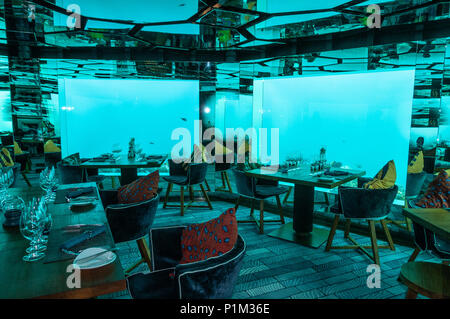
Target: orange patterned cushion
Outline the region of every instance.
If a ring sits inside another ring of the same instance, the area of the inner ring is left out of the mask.
[[[448,208],[449,206],[448,198],[449,192],[450,182],[450,178],[446,171],[442,170],[439,174],[430,184],[427,191],[420,201],[416,205],[423,208]]]
[[[145,201],[150,199],[154,197],[157,193],[159,181],[159,171],[157,170],[145,176],[140,178],[127,185],[122,186],[118,190],[118,203],[123,204],[133,203]]]
[[[204,223],[191,225],[183,230],[181,240],[182,257],[180,264],[190,263],[200,261],[212,257],[224,254],[233,248],[237,240],[238,231],[236,217],[234,208],[230,208],[217,218]]]

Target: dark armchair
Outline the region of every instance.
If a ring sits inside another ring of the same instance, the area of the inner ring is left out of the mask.
[[[165,200],[164,203],[163,208],[172,207],[180,207],[181,216],[184,216],[185,209],[192,207],[213,209],[211,202],[205,189],[202,183],[206,182],[206,176],[208,167],[207,163],[186,164],[182,163],[175,163],[173,160],[169,159],[169,176],[163,177],[168,183]],[[170,192],[171,192],[174,184],[180,186],[180,205],[172,204],[168,204]],[[194,205],[194,191],[193,187],[198,184],[208,206]],[[184,190],[185,186],[189,190],[190,198],[190,202],[186,205],[184,202]]]
[[[339,187],[338,192],[338,199],[335,205],[331,208],[331,212],[335,214],[335,217],[330,232],[325,250],[336,249],[359,249],[373,260],[376,264],[380,265],[378,248],[388,248],[395,251],[394,244],[388,228],[386,220],[398,191],[398,186],[394,185],[391,189],[366,189],[362,186],[368,179],[359,179],[357,188],[347,187]],[[371,241],[371,246],[360,246],[350,235],[351,219],[365,220],[368,222]],[[337,229],[341,214],[346,220],[344,237],[355,245],[342,247],[338,246],[332,246],[333,239]],[[378,221],[382,224],[389,245],[379,246],[377,242],[375,225]],[[366,249],[372,249],[373,256]]]
[[[246,249],[246,245],[242,237],[238,235],[237,242],[231,250],[221,256],[209,258],[207,260],[186,264],[178,264],[182,257],[181,244],[181,234],[186,225],[166,228],[151,229],[149,237],[154,272],[136,274],[127,278],[127,284],[131,297],[137,299],[222,299],[231,298],[236,280],[238,276]]]
[[[409,262],[415,261],[420,252],[425,251],[432,253],[435,256],[443,261],[443,263],[450,264],[450,242],[438,236],[431,231],[418,224],[413,222],[413,226],[415,246],[416,246],[414,251],[410,257]],[[420,208],[413,205],[413,203],[409,203],[408,206],[411,208]]]
[[[113,236],[114,242],[119,243],[121,242],[136,241],[142,258],[135,264],[126,270],[126,274],[130,272],[145,261],[151,270],[152,268],[149,252],[145,237],[149,232],[153,224],[159,202],[159,194],[149,200],[141,202],[128,204],[117,204],[117,190],[107,190],[105,191],[100,191],[101,199],[106,212],[107,219]]]
[[[68,184],[81,183],[85,181],[90,182],[95,182],[101,187],[104,180],[105,176],[94,174],[99,172],[92,171],[90,175],[87,171],[84,177],[83,170],[80,166],[76,165],[66,165],[59,161],[56,165],[61,184]]]
[[[251,223],[255,222],[257,225],[261,234],[264,234],[264,222],[281,222],[283,225],[285,222],[280,199],[280,196],[288,191],[288,187],[278,185],[278,183],[273,181],[253,178],[247,175],[242,170],[233,169],[237,191],[239,195],[235,208],[236,212],[243,196],[251,199],[251,210],[250,215],[253,220],[239,220],[238,223]],[[274,220],[264,220],[264,199],[274,196],[276,197],[280,219]],[[259,220],[254,217],[254,203],[256,199],[260,202],[260,215]]]

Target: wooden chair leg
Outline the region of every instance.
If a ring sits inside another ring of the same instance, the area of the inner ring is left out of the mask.
[[[207,202],[208,206],[212,211],[213,209],[213,208],[210,200],[207,194],[207,193],[204,188],[202,184],[200,184],[200,187],[203,194]]]
[[[286,204],[291,193],[293,188],[294,187],[290,186],[287,193],[286,194],[283,200],[283,204]]]
[[[380,261],[378,249],[377,239],[376,234],[375,221],[371,220],[369,220],[368,223],[369,225],[371,242],[373,254],[373,258],[375,263],[381,266]]]
[[[163,208],[166,208],[169,197],[169,195],[172,189],[173,185],[172,183],[169,183],[166,191],[166,194],[164,203]]]
[[[410,288],[408,288],[405,298],[408,299],[416,299],[418,294],[416,293],[418,292],[416,292]]]
[[[207,181],[206,177],[205,179],[204,183],[205,182],[206,189],[209,193],[211,190],[211,189],[208,182]]]
[[[225,175],[224,173],[226,172],[222,171],[221,174],[222,185],[221,188],[225,188],[226,184],[225,186]]]
[[[349,238],[350,231],[351,227],[351,221],[350,219],[346,219],[345,224],[344,238]]]
[[[193,187],[191,186],[189,186],[189,192],[190,200],[192,201],[194,200],[194,196]]]
[[[151,271],[153,270],[148,246],[146,241],[145,238],[142,238],[138,240],[137,241],[138,248],[143,259],[147,264],[149,268],[150,272]]]
[[[33,187],[32,186],[27,176],[26,177],[26,173],[22,171],[21,174],[23,178],[29,187]]]
[[[415,261],[415,260],[421,251],[422,250],[418,247],[416,247],[409,259],[408,262],[412,262]]]
[[[116,185],[115,187],[115,177],[113,176],[111,176],[111,184],[113,189],[115,189]]]
[[[181,216],[184,216],[184,186],[181,186],[180,195],[180,204]]]
[[[225,179],[229,192],[231,193],[233,192],[232,187],[230,182],[229,177],[226,171],[224,171]]]
[[[381,223],[387,238],[387,240],[389,244],[390,249],[393,251],[395,251],[395,248],[394,243],[392,238],[388,227],[387,224],[386,220],[382,220]]]
[[[260,234],[263,234],[264,232],[264,200],[260,200]]]
[[[328,193],[324,193],[325,204],[328,206],[330,205],[329,200],[329,198]]]
[[[327,245],[326,246],[325,251],[329,251],[331,249],[333,240],[339,223],[340,215],[335,215],[335,217],[332,225],[330,231],[327,241]]]
[[[414,231],[413,230],[412,223],[410,219],[406,217],[405,216],[405,221],[407,230],[410,232]]]
[[[282,224],[285,224],[285,220],[284,217],[281,203],[279,195],[276,195],[276,198],[279,211],[280,219]]]
[[[239,196],[236,203],[235,207],[235,211],[236,213],[239,207],[240,203],[242,197],[240,196]]]

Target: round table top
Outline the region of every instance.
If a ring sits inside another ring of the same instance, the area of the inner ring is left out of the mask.
[[[408,262],[402,266],[400,276],[403,282],[410,288],[418,293],[431,298],[450,298],[450,266],[445,264],[426,262]]]

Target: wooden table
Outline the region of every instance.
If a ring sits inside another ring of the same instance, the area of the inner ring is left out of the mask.
[[[168,156],[164,156],[161,160],[137,161],[133,159],[128,159],[126,155],[121,155],[120,159],[116,161],[106,161],[102,162],[91,160],[85,162],[80,165],[81,168],[87,169],[91,168],[96,169],[117,168],[121,168],[121,185],[125,185],[132,182],[138,178],[137,171],[138,168],[159,168],[164,163]]]
[[[67,272],[67,267],[72,264],[72,260],[55,262],[44,264],[43,259],[29,263],[22,260],[29,242],[21,236],[19,229],[10,230],[0,227],[0,266],[2,270],[0,274],[0,298],[4,299],[43,298],[92,298],[102,295],[124,290],[126,289],[126,281],[122,266],[118,257],[113,264],[97,270],[81,271],[81,288],[68,288],[66,283],[68,276],[73,273]],[[47,207],[53,218],[53,225],[51,231],[61,229],[68,225],[79,224],[107,223],[105,213],[99,196],[94,209],[84,213],[74,213],[69,208],[69,204],[51,204]],[[43,192],[40,188],[16,188],[8,190],[10,193],[20,196],[27,202],[31,200],[33,196],[42,196]],[[61,185],[59,189],[78,187],[87,187],[92,186],[96,187],[96,183],[85,183],[81,184]],[[108,231],[111,237],[109,226]]]
[[[431,231],[443,239],[450,241],[450,211],[444,209],[422,208],[414,209],[408,208],[403,209],[403,214],[414,222],[418,224]]]
[[[314,203],[314,195],[315,187],[330,189],[334,188],[364,175],[366,171],[356,170],[346,170],[350,175],[335,177],[332,182],[324,182],[320,181],[318,176],[313,176],[307,168],[299,168],[286,173],[270,171],[266,169],[257,169],[246,172],[247,175],[255,178],[279,181],[295,184],[294,193],[294,201],[293,222],[284,225],[279,229],[269,234],[269,236],[275,237],[291,241],[307,246],[317,248],[321,246],[327,239],[329,234],[329,230],[322,228],[314,227],[313,223]]]

